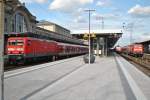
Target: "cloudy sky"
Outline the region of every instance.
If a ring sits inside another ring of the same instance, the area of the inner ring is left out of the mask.
[[[93,12],[92,13],[91,22],[92,20],[91,27],[93,29],[101,29],[102,25],[101,22],[103,17],[104,21],[104,29],[123,29],[123,25],[124,27],[124,32],[123,36],[119,41],[118,43],[122,45],[123,44],[128,44],[130,39],[129,38],[131,32],[133,37],[132,42],[141,41],[146,39],[150,39],[150,0],[20,0],[21,2],[25,2],[27,7],[31,13],[37,17],[37,20],[45,20],[53,22],[63,26],[71,30],[71,31],[76,30],[88,29],[88,14],[83,10],[89,9],[93,9],[97,11]]]

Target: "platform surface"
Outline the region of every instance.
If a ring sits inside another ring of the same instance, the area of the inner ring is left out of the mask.
[[[147,97],[147,100],[150,100],[150,77],[146,76],[143,72],[138,69],[133,65],[123,58],[119,56],[118,59],[122,62],[123,66],[132,78],[135,82],[136,84],[139,88],[141,92],[144,92],[142,93],[146,96],[144,97]]]
[[[77,69],[83,65],[84,65],[84,62],[81,62],[82,58],[83,57],[77,57],[73,58],[57,61],[50,63],[43,64],[34,66],[32,67],[20,69],[13,71],[5,72],[5,82],[4,80],[5,88],[5,100],[12,100],[13,97],[13,100],[20,100],[23,98],[25,98],[31,95],[33,95],[40,91],[40,90],[45,89],[45,88],[61,78],[64,77],[73,71],[77,70]]]
[[[130,76],[134,82],[139,91],[140,91],[139,95],[140,97],[145,99],[142,100],[149,100],[149,95],[150,91],[149,87],[150,78],[146,76],[141,72],[139,71],[133,66],[121,57],[117,57],[117,61],[115,57],[96,57],[96,59],[95,63],[91,64],[84,64],[83,59],[82,57],[76,57],[63,61],[61,61],[35,66],[31,69],[35,69],[32,71],[29,70],[32,70],[28,68],[5,73],[5,100],[18,100],[138,100],[135,91],[134,93],[134,88],[131,88],[132,84],[130,85],[125,75],[118,62],[118,59],[120,63],[121,62],[122,67],[124,67],[127,72],[127,77]],[[48,66],[44,68],[40,68],[42,66]],[[145,82],[140,82],[142,77],[142,80]],[[36,67],[38,68],[39,67],[40,69],[36,69]],[[22,72],[24,71],[28,71],[29,72]],[[64,62],[62,63],[59,62]]]

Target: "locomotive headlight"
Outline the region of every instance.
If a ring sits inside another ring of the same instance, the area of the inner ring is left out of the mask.
[[[17,48],[18,51],[23,51],[23,48]]]
[[[8,48],[8,51],[14,51],[16,49],[12,48]]]

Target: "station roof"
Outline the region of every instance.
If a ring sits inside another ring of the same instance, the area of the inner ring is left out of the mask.
[[[103,30],[91,30],[90,32],[93,33],[97,34],[98,36],[99,34],[103,35],[116,34],[122,34],[122,30],[120,29],[115,29],[111,30],[109,29],[105,29]],[[76,30],[78,31],[74,31],[70,34],[75,34],[73,35],[78,34],[82,34],[89,33],[89,31],[90,30]]]
[[[80,40],[74,37],[68,37],[62,34],[57,33],[57,34],[54,32],[47,30],[44,29],[39,27],[36,27],[36,32],[35,33],[31,32],[15,32],[5,33],[4,36],[5,34],[5,39],[9,38],[10,37],[32,37],[41,39],[52,40],[59,42],[70,43],[75,44],[84,45],[82,40]]]
[[[148,39],[146,39],[135,43],[142,43],[142,44],[146,43],[150,43],[150,38]]]
[[[112,48],[121,36],[123,33],[121,29],[112,29],[114,30],[110,29],[112,30],[108,29],[104,29],[106,30],[92,30],[90,31],[92,35],[93,32],[96,36],[97,37],[107,37],[108,45],[107,43],[108,47],[108,48]],[[86,32],[88,35],[89,31],[90,30],[76,30],[78,31],[74,31],[71,33],[74,37],[75,36],[79,39],[83,39],[83,36]]]

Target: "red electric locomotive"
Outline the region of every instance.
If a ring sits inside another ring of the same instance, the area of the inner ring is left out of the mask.
[[[143,45],[141,44],[133,44],[128,46],[128,51],[130,55],[131,53],[131,55],[139,57],[143,56]]]
[[[59,51],[58,47],[57,42],[53,41],[43,40],[34,38],[26,37],[12,37],[8,39],[7,50],[7,55],[10,57],[8,57],[10,62],[21,62],[30,61],[34,59],[35,61],[36,59],[37,58],[47,56],[53,56],[59,53]]]
[[[133,44],[131,45],[130,45],[122,47],[122,53],[123,53],[134,56],[138,57],[142,57],[143,55],[143,45],[141,44]]]

